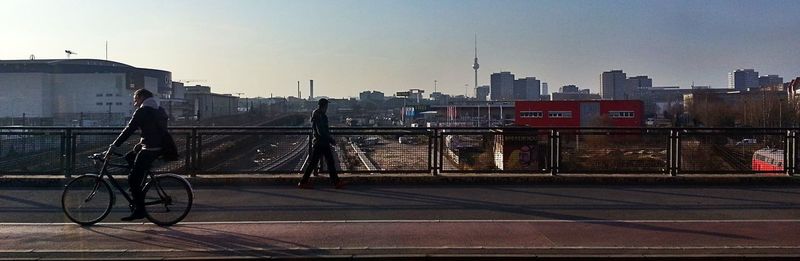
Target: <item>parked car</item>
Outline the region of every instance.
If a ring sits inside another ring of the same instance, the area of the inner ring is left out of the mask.
[[[742,140],[737,142],[735,145],[739,146],[742,145],[750,145],[758,143],[756,139],[742,139]]]

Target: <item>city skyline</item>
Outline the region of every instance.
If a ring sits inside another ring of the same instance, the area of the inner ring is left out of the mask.
[[[535,77],[554,86],[574,85],[600,92],[598,77],[602,72],[620,69],[630,75],[646,75],[653,79],[653,86],[678,85],[686,88],[692,83],[725,88],[729,72],[740,68],[755,69],[762,74],[777,74],[787,79],[800,76],[800,66],[792,61],[800,52],[794,45],[800,41],[800,17],[792,16],[792,10],[798,10],[800,2],[766,1],[602,1],[585,2],[528,1],[335,1],[237,1],[225,2],[203,1],[143,1],[132,3],[119,1],[70,3],[53,1],[4,1],[0,10],[0,23],[17,25],[0,31],[0,60],[27,59],[33,54],[39,59],[66,58],[65,49],[77,52],[72,58],[105,59],[105,42],[109,43],[108,59],[136,66],[172,71],[174,80],[203,79],[219,93],[243,93],[247,97],[293,96],[299,80],[305,93],[309,79],[315,80],[317,96],[354,97],[364,90],[379,90],[389,94],[414,88],[432,90],[436,80],[440,91],[455,95],[464,94],[464,84],[473,85],[473,40],[476,33],[479,52],[478,85],[489,85],[489,74],[507,70],[521,77]],[[36,11],[37,19],[30,19],[27,11]],[[469,88],[468,95],[473,96],[475,91]]]

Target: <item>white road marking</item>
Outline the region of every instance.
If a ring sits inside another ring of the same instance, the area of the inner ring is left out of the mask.
[[[175,226],[186,225],[215,225],[238,224],[300,224],[333,223],[337,224],[344,223],[787,223],[800,222],[800,219],[753,219],[731,220],[630,220],[609,220],[601,219],[573,220],[545,219],[543,220],[320,220],[298,221],[209,221],[187,222],[181,222]],[[52,223],[34,223],[12,222],[0,223],[0,226],[53,226],[78,225],[70,222]],[[148,222],[111,222],[105,223],[101,222],[96,224],[96,226],[142,225],[156,225]]]
[[[139,252],[143,253],[148,252],[204,252],[237,251],[274,251],[297,250],[406,250],[496,250],[710,250],[714,249],[723,250],[765,250],[769,249],[778,250],[787,250],[800,249],[800,246],[721,246],[705,247],[701,246],[673,247],[593,247],[574,246],[554,247],[501,247],[483,246],[461,247],[450,247],[446,246],[438,247],[407,247],[386,246],[382,247],[318,247],[308,248],[300,247],[278,248],[263,248],[259,247],[241,248],[228,248],[206,249],[195,248],[191,249],[96,249],[76,250],[42,249],[34,250],[30,249],[10,250],[0,250],[0,254],[5,253],[98,253]]]

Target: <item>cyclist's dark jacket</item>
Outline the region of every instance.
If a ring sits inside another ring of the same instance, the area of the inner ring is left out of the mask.
[[[311,124],[312,122],[313,144],[321,144],[325,145],[329,144],[333,142],[333,138],[331,136],[329,128],[328,119],[326,115],[322,113],[316,110],[312,113]]]
[[[156,150],[161,148],[163,143],[163,136],[166,131],[167,121],[168,117],[164,109],[158,106],[155,100],[149,101],[150,98],[144,102],[142,106],[135,111],[130,121],[126,127],[113,143],[114,146],[119,146],[129,138],[137,129],[141,131],[141,139],[140,143],[143,145],[143,149],[152,150]]]

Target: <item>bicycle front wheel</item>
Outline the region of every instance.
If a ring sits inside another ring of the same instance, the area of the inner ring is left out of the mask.
[[[155,180],[148,183],[144,189],[145,199],[145,209],[149,220],[154,223],[161,226],[169,226],[178,223],[186,217],[191,209],[193,201],[193,192],[189,183],[182,177],[172,174],[155,175]]]
[[[105,218],[111,211],[114,201],[114,196],[110,187],[106,181],[96,174],[86,174],[75,178],[66,185],[62,194],[62,208],[64,213],[71,221],[84,226],[94,224]]]

